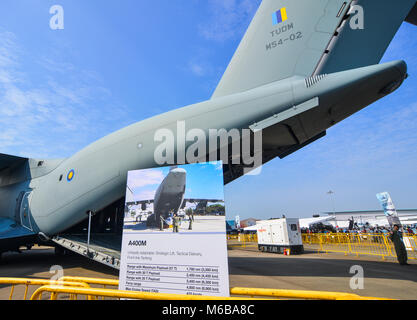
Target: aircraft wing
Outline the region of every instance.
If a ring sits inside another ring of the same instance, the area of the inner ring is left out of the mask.
[[[154,202],[153,198],[152,200],[145,200],[137,201],[127,202],[126,205],[138,205],[149,204],[153,204]]]
[[[211,203],[224,202],[224,200],[216,199],[196,199],[186,198],[185,197],[184,202],[193,203],[205,202],[209,203],[209,202]]]

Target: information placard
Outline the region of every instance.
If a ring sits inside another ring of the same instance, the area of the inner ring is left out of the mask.
[[[222,165],[220,161],[200,164],[187,165],[171,168],[163,168],[129,171],[126,197],[125,218],[122,245],[119,290],[196,295],[229,296],[229,284],[226,235],[226,230]]]

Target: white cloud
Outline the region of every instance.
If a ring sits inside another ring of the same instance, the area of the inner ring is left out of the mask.
[[[194,62],[190,62],[189,65],[189,67],[191,71],[194,75],[201,76],[199,77],[206,75],[207,72],[205,68],[200,64]]]
[[[138,188],[142,188],[153,185],[159,185],[163,180],[165,176],[162,170],[158,169],[145,169],[147,170],[142,170],[134,171],[129,173],[128,181],[128,185],[131,190],[137,189]]]
[[[133,193],[133,198],[135,201],[148,200],[153,200],[157,189],[162,182],[165,177],[165,175],[162,169],[146,169],[144,170],[140,170],[129,172],[127,184],[129,188]]]
[[[7,67],[8,68],[12,66],[17,66],[16,55],[19,51],[19,49],[16,45],[15,40],[16,39],[14,34],[10,32],[6,31],[1,31],[0,29],[0,67],[3,68]]]
[[[141,190],[138,194],[134,194],[134,200],[136,201],[149,200],[153,200],[155,197],[156,189],[154,190]]]
[[[72,57],[52,50],[51,56],[40,58],[31,53],[29,62],[15,35],[11,32],[0,30],[0,126],[2,134],[0,138],[0,152],[5,153],[18,154],[22,149],[31,150],[29,157],[45,157],[49,155],[56,157],[64,157],[72,154],[93,141],[109,133],[109,129],[118,130],[120,125],[127,124],[124,118],[126,109],[115,101],[110,91],[103,87],[96,72],[87,70],[78,70],[76,66],[66,61],[70,61]],[[29,71],[25,68],[28,63],[34,67],[35,71]]]
[[[209,0],[208,4],[212,13],[211,19],[207,23],[199,25],[199,31],[206,39],[218,41],[222,42],[234,38],[241,37],[241,35],[245,30],[259,5],[260,1],[256,0]]]

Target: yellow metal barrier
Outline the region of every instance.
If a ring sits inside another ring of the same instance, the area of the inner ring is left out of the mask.
[[[231,289],[230,293],[234,295],[264,296],[285,298],[300,299],[330,300],[392,300],[390,299],[370,297],[363,297],[355,294],[335,292],[318,291],[300,290],[293,290],[271,289],[264,289],[242,288],[237,287]]]
[[[112,289],[86,288],[74,288],[66,286],[51,286],[50,285],[41,287],[35,291],[30,300],[39,300],[43,293],[47,292],[51,293],[51,300],[56,300],[59,294],[63,293],[75,295],[83,295],[93,297],[106,297],[122,299],[130,299],[153,300],[258,300],[260,299],[246,298],[203,296],[199,296],[175,294],[154,293],[140,292],[128,291]]]
[[[79,295],[84,296],[89,300],[94,300],[100,297],[104,298],[129,299],[162,300],[258,300],[267,298],[306,299],[331,300],[384,300],[384,298],[364,297],[355,294],[335,292],[296,290],[268,289],[246,288],[231,288],[230,294],[236,296],[246,296],[244,297],[227,297],[197,296],[174,294],[136,292],[102,288],[93,288],[89,285],[118,286],[118,280],[112,279],[104,279],[77,277],[63,277],[57,281],[37,279],[0,278],[0,284],[24,285],[43,285],[35,291],[31,297],[31,300],[37,300],[41,299],[44,293],[50,293],[50,300],[57,300],[60,294],[69,294],[71,300],[77,300]],[[26,300],[27,288],[24,299]],[[255,299],[253,297],[262,297]]]
[[[251,247],[256,247],[257,245],[258,240],[257,238],[257,234],[240,234],[238,235],[227,235],[228,245],[229,248],[236,247],[244,247],[242,248]]]
[[[96,278],[80,277],[64,276],[59,279],[59,281],[70,282],[84,283],[90,285],[103,285],[104,287],[109,286],[119,287],[119,280],[115,279],[108,279]]]
[[[362,297],[355,294],[332,292],[315,291],[295,290],[271,289],[243,288],[241,287],[235,287],[230,289],[230,295],[259,296],[273,297],[286,298],[313,299],[333,300],[344,299],[367,299],[365,300],[374,299],[380,299],[382,298]],[[99,279],[95,278],[73,277],[64,277],[59,279],[62,281],[83,282],[91,285],[96,284],[112,286],[118,287],[119,281],[115,279]]]
[[[42,279],[33,279],[11,278],[0,278],[0,284],[6,284],[11,285],[11,290],[9,300],[12,300],[14,292],[15,286],[20,285],[25,285],[25,289],[24,296],[23,300],[26,300],[28,292],[29,286],[36,286],[55,285],[59,285],[75,287],[84,287],[88,288],[90,286],[84,282],[68,281],[58,280],[58,281]]]
[[[51,300],[56,300],[59,294],[84,295],[88,297],[106,297],[122,299],[162,300],[261,300],[263,298],[248,298],[226,297],[202,296],[198,296],[174,294],[137,292],[109,289],[87,288],[73,288],[66,286],[43,286],[32,295],[31,300],[37,300],[41,297],[43,293],[47,292],[51,293]],[[242,295],[256,297],[268,297],[279,298],[302,299],[331,300],[390,300],[390,299],[370,297],[363,297],[355,294],[332,292],[306,291],[300,290],[287,290],[265,289],[241,288],[231,288],[231,295]]]
[[[303,245],[310,245],[319,252],[340,252],[346,254],[354,254],[358,256],[361,254],[366,255],[371,255],[380,256],[383,260],[386,257],[392,257],[396,258],[396,253],[388,234],[336,233],[328,233],[324,234],[302,234]],[[417,235],[408,235],[404,234],[404,242],[407,248],[408,258],[411,259],[417,259]]]
[[[317,299],[331,300],[344,299],[362,299],[364,298],[354,294],[332,292],[310,291],[272,289],[264,289],[246,288],[236,287],[230,289],[230,294],[233,295],[256,296],[276,297],[285,298]],[[63,277],[58,280],[62,281],[83,282],[91,285],[95,284],[107,286],[113,286],[118,287],[119,281],[115,279],[99,279],[95,278],[73,277]],[[365,299],[374,299],[368,297]]]
[[[319,252],[340,252],[346,255],[350,254],[361,255],[372,255],[381,257],[383,259],[390,257],[396,258],[396,253],[393,244],[389,238],[389,234],[336,233],[302,233],[303,245],[309,245]],[[240,234],[238,235],[227,235],[228,245],[229,248],[238,247],[242,248],[251,247],[257,247],[257,234]],[[411,234],[403,234],[403,240],[407,249],[408,259],[417,260],[417,235]]]

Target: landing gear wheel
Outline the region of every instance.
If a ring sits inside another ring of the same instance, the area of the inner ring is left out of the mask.
[[[146,223],[147,227],[156,227],[159,225],[156,222],[156,216],[157,215],[153,214],[151,215],[147,218],[147,222]]]
[[[64,248],[57,246],[56,245],[54,252],[56,256],[64,256],[66,254],[66,250]]]

